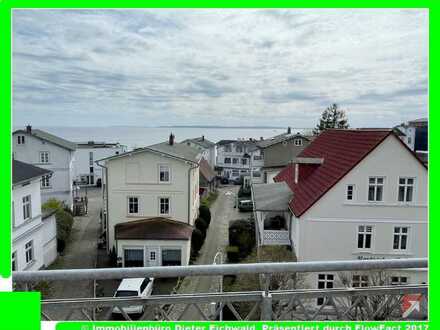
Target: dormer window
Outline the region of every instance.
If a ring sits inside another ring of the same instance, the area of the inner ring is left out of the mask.
[[[25,136],[21,135],[18,135],[17,138],[17,144],[21,145],[24,144],[25,144]]]
[[[294,145],[297,146],[302,146],[303,144],[303,140],[301,139],[294,139]]]

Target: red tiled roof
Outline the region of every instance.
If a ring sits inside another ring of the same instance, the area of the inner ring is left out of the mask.
[[[199,163],[200,168],[200,172],[202,175],[206,180],[206,181],[210,182],[214,180],[216,176],[216,174],[207,161],[203,158],[202,158]]]
[[[193,227],[185,223],[161,217],[151,218],[143,219],[117,224],[115,227],[115,239],[128,239],[151,240],[190,240],[193,231]]]
[[[393,134],[391,130],[380,129],[370,130],[336,130],[327,130],[320,134],[310,145],[306,147],[298,157],[319,158],[323,158],[324,162],[320,165],[311,165],[299,164],[298,183],[294,184],[294,164],[290,164],[279,173],[274,179],[275,182],[286,181],[293,192],[293,198],[289,205],[295,216],[300,216],[312,206],[316,202],[332,187],[373,150],[386,138],[391,134]],[[414,154],[400,139],[396,137],[410,152]]]

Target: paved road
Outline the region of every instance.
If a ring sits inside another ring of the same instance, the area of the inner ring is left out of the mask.
[[[226,186],[219,189],[219,196],[211,208],[212,219],[207,234],[206,239],[199,256],[195,264],[212,264],[215,256],[218,251],[224,252],[225,248],[228,244],[228,229],[230,221],[243,218],[248,217],[250,213],[240,213],[234,206],[235,200],[239,187],[237,186]],[[219,277],[210,277],[203,276],[199,277],[187,277],[180,293],[211,292],[218,292],[219,288]],[[190,306],[182,316],[182,320],[202,320],[201,316],[194,306]],[[206,313],[209,306],[202,306],[202,310]]]
[[[49,269],[95,268],[95,264],[97,255],[97,239],[100,227],[99,220],[99,215],[102,203],[101,196],[101,188],[88,188],[87,194],[88,198],[88,216],[75,217],[70,240],[66,247],[64,256],[59,256],[56,262]],[[93,281],[78,281],[72,282],[54,281],[50,283],[51,289],[50,298],[70,298],[93,297]],[[69,313],[68,309],[60,309],[50,315],[56,320],[64,319]],[[71,319],[78,320],[86,318],[79,311],[75,311],[72,315]]]

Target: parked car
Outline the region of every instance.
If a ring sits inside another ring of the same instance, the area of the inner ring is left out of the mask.
[[[222,177],[221,180],[221,184],[229,184],[229,179],[225,177]]]
[[[246,199],[242,200],[241,199],[238,203],[238,208],[240,212],[246,212],[253,211],[253,204],[252,200]]]
[[[153,287],[154,278],[131,278],[129,279],[123,279],[120,284],[113,297],[147,297],[151,295]],[[145,309],[144,305],[134,305],[132,306],[123,307],[124,312],[128,314],[143,314]],[[112,311],[113,315],[120,315],[122,314],[119,308],[114,307]]]

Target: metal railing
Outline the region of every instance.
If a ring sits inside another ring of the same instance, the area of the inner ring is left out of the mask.
[[[193,318],[202,320],[217,319],[221,313],[225,314],[225,308],[232,318],[239,320],[259,319],[264,320],[309,320],[324,319],[347,320],[366,319],[370,320],[385,319],[401,319],[401,307],[403,298],[408,295],[415,295],[420,303],[422,310],[417,317],[427,318],[427,294],[428,288],[426,284],[396,286],[380,286],[356,288],[346,287],[326,289],[269,290],[269,284],[262,291],[157,295],[145,297],[58,299],[42,300],[42,317],[49,320],[58,318],[50,316],[58,309],[70,309],[69,313],[61,319],[79,318],[94,319],[95,311],[99,308],[97,319],[107,320],[115,310],[127,320],[132,318],[124,309],[128,306],[143,306],[142,319],[171,320],[180,320],[191,307]],[[344,261],[238,264],[128,268],[49,270],[27,272],[13,272],[13,281],[17,283],[34,283],[40,281],[69,281],[117,279],[147,277],[164,278],[190,276],[205,276],[261,274],[269,281],[271,276],[282,273],[292,273],[366,271],[389,271],[401,269],[427,269],[427,259],[389,259],[387,260],[366,260]],[[182,305],[178,313],[169,306]],[[316,302],[318,298],[321,302],[318,306]],[[79,315],[74,315],[74,311],[79,311]]]

